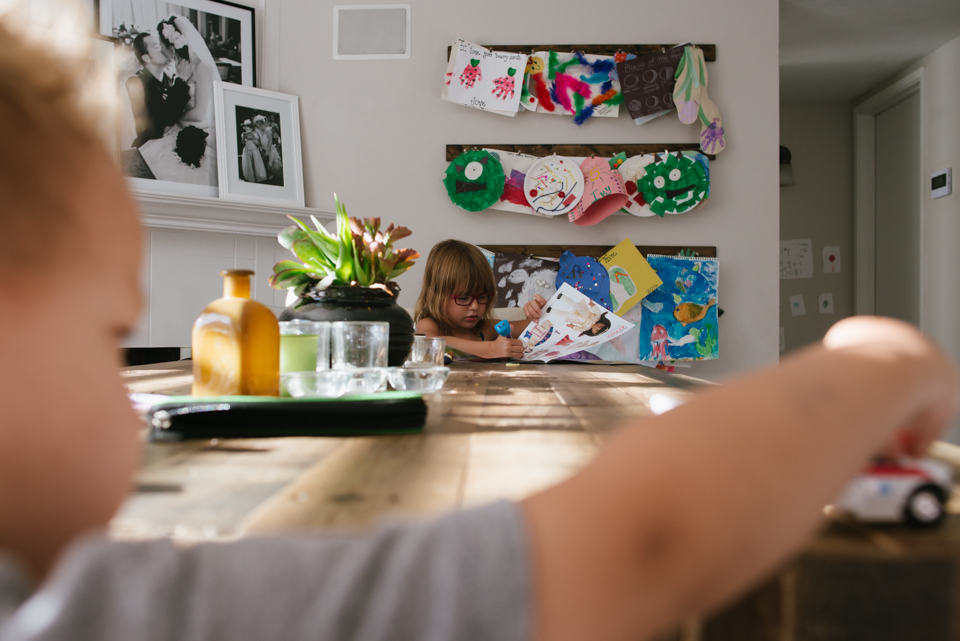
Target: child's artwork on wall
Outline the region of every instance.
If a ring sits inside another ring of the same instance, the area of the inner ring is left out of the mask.
[[[597,261],[606,268],[609,276],[611,310],[621,317],[650,293],[662,284],[662,281],[630,239],[625,239]]]
[[[813,255],[811,239],[780,240],[780,279],[800,279],[813,277]]]
[[[579,125],[594,116],[603,117],[617,117],[622,97],[614,56],[588,55],[579,52],[561,53],[550,51],[534,52],[533,57],[540,59],[541,72],[529,75],[534,89],[530,92],[537,100],[537,112],[574,116],[574,122]]]
[[[707,94],[708,77],[703,52],[700,48],[688,46],[683,49],[683,55],[677,67],[673,99],[677,108],[680,121],[686,124],[691,124],[699,121],[701,125],[700,146],[705,153],[718,154],[725,148],[726,141],[719,110]]]
[[[537,216],[546,217],[546,215],[535,211],[530,205],[525,194],[524,187],[526,176],[530,168],[539,158],[524,154],[491,149],[486,149],[491,155],[499,160],[503,169],[505,177],[504,189],[498,202],[493,204],[490,208],[500,210]]]
[[[637,183],[645,174],[645,167],[654,161],[654,154],[642,154],[630,157],[623,162],[618,169],[623,180],[628,199],[623,208],[629,214],[640,217],[646,217],[655,215],[643,197],[643,193],[638,190]]]
[[[637,181],[637,190],[643,194],[643,198],[653,212],[658,215],[684,213],[696,207],[706,197],[708,185],[706,174],[701,163],[678,152],[660,155],[655,153],[654,161],[644,167],[644,176]]]
[[[642,301],[642,317],[640,331],[640,359],[649,361],[717,359],[719,355],[719,341],[717,307],[718,297],[718,260],[713,258],[700,258],[648,255],[647,261],[664,283]]]
[[[596,259],[589,257],[578,257],[569,251],[564,251],[560,258],[559,269],[556,278],[556,286],[558,290],[564,283],[582,293],[606,309],[612,310],[609,296],[610,292],[610,283],[607,269]]]
[[[627,201],[627,196],[621,175],[618,170],[612,168],[609,160],[595,157],[591,157],[584,160],[579,167],[584,178],[584,193],[577,205],[568,215],[569,220],[579,226],[588,226],[598,223],[620,209]]]
[[[451,102],[503,115],[514,116],[519,110],[522,83],[527,62],[527,54],[493,51],[463,40],[459,40],[454,43],[448,64],[444,90],[441,97]]]
[[[548,301],[539,320],[529,325],[519,338],[525,344],[525,352],[522,360],[539,360],[548,361],[573,353],[590,349],[623,335],[632,328],[633,324],[625,321],[564,283]]]
[[[467,211],[481,211],[498,202],[504,189],[504,173],[500,162],[488,152],[481,150],[472,150],[466,152],[451,162],[445,173],[444,184],[451,201]]]
[[[568,213],[576,206],[584,192],[584,181],[582,173],[577,165],[565,158],[554,155],[536,161],[525,176],[524,189],[528,202],[535,212],[549,216],[556,216]]]
[[[540,295],[546,300],[550,299],[556,291],[556,276],[559,270],[559,262],[523,255],[496,252],[493,267],[497,290],[497,298],[496,307],[522,307],[533,299],[535,295]]]
[[[675,76],[677,67],[684,53],[683,47],[675,47],[664,52],[640,56],[617,64],[617,70],[620,78],[624,101],[632,119],[636,119],[661,113],[674,108],[673,92],[676,83]]]
[[[625,160],[618,169],[623,179],[628,199],[622,210],[632,215],[643,217],[656,215],[639,184],[646,176],[648,167],[657,161],[662,162],[672,154],[666,151],[663,154],[644,154],[631,157]],[[701,197],[698,184],[688,192],[679,194],[680,206],[672,210],[665,201],[657,206],[665,213],[683,213],[704,204],[710,196],[710,178],[709,159],[704,154],[693,151],[683,151],[682,156],[699,164],[699,170],[685,161],[676,161],[693,180],[687,182],[698,183],[703,178],[703,193]],[[677,188],[668,171],[663,181],[665,186],[670,185],[669,189],[675,192]],[[653,184],[648,187],[650,195],[654,200],[659,195],[656,191],[656,179],[654,175]]]

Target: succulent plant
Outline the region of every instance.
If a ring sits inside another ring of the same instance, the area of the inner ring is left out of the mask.
[[[419,253],[412,249],[394,249],[393,242],[411,235],[411,231],[405,227],[391,225],[380,231],[380,217],[363,219],[348,217],[345,207],[334,194],[336,206],[336,234],[328,232],[314,216],[310,217],[316,229],[312,229],[294,216],[288,216],[296,224],[285,229],[277,236],[280,244],[291,251],[301,262],[286,260],[277,263],[269,282],[273,288],[290,290],[300,297],[309,289],[325,289],[330,286],[346,286],[381,287],[385,289],[387,284],[410,268]]]

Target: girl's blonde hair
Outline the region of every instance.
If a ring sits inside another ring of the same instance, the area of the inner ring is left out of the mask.
[[[451,295],[458,294],[470,295],[489,294],[495,298],[496,290],[494,275],[486,258],[480,250],[471,244],[452,239],[439,242],[431,249],[426,264],[422,288],[415,309],[415,320],[430,319],[437,323],[441,334],[449,334],[451,325],[446,316],[446,305]],[[494,298],[486,306],[482,319],[486,321],[491,319],[494,306]]]

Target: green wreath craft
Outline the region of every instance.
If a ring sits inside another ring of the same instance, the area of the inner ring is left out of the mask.
[[[651,211],[662,217],[665,213],[676,214],[689,211],[701,203],[707,191],[707,176],[701,164],[694,159],[677,152],[675,155],[667,154],[663,157],[658,155],[653,163],[646,166],[644,176],[637,181],[638,190],[642,192],[644,200],[649,204]]]
[[[498,202],[504,190],[505,178],[502,166],[498,159],[485,150],[472,150],[464,153],[453,161],[446,170],[444,181],[448,195],[453,203],[468,211],[481,211]]]

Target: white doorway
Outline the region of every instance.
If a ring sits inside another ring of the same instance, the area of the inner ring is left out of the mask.
[[[924,328],[923,291],[923,149],[922,68],[890,86],[854,108],[856,245],[855,306],[857,314],[878,314],[902,319]]]

